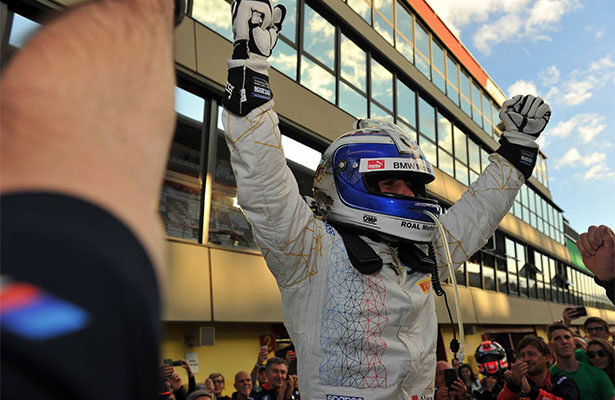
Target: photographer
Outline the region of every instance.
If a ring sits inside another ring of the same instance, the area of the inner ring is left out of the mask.
[[[435,388],[435,400],[468,400],[469,396],[465,385],[462,379],[458,377],[452,382],[447,382],[445,371],[455,370],[447,361],[438,361],[436,365]]]

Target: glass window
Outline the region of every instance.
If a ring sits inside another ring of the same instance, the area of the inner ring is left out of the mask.
[[[458,66],[456,62],[449,56],[447,56],[447,94],[450,99],[457,105],[459,105],[458,78]]]
[[[21,48],[28,41],[30,37],[40,29],[41,25],[35,22],[16,13],[14,13],[9,40],[9,44],[15,47]]]
[[[481,263],[480,251],[471,256],[466,263],[468,279],[469,286],[480,288],[482,288],[481,270],[480,261]]]
[[[250,226],[237,202],[237,194],[235,178],[233,174],[230,162],[230,154],[224,138],[224,133],[219,122],[216,133],[216,155],[214,176],[211,197],[211,203],[208,240],[212,243],[226,246],[253,249],[257,249]],[[218,121],[220,122],[222,109],[218,107]]]
[[[194,241],[198,241],[200,234],[200,219],[202,211],[201,194],[202,185],[201,174],[201,144],[204,119],[205,100],[176,86],[175,91],[175,108],[177,112],[176,128],[167,164],[167,171],[165,175],[160,199],[159,210],[162,219],[168,236]]]
[[[428,140],[422,135],[420,135],[420,146],[425,155],[426,159],[431,163],[434,165],[437,165],[437,160],[436,145],[429,140]]]
[[[460,129],[456,126],[453,127],[454,135],[454,146],[455,158],[465,164],[467,164],[467,155],[466,134]]]
[[[509,293],[512,294],[519,295],[517,276],[517,265],[515,253],[515,243],[511,240],[505,237],[506,255],[507,266],[509,278]]]
[[[374,118],[383,119],[388,121],[394,123],[394,118],[392,114],[388,111],[384,109],[372,102],[370,105],[370,118]]]
[[[544,271],[542,263],[542,255],[534,250],[534,263],[539,272],[535,274],[537,287],[537,297],[540,299],[545,299],[545,291],[543,280],[543,271]]]
[[[518,277],[519,275],[519,287],[520,293],[522,297],[528,297],[528,277],[527,279],[528,270],[524,266],[526,263],[525,250],[525,246],[519,243],[516,243],[516,249],[517,265],[519,272]]]
[[[228,40],[232,42],[233,38],[231,18],[231,7],[229,3],[224,0],[195,0],[193,4],[192,17]]]
[[[485,169],[488,166],[490,162],[488,158],[489,157],[489,153],[485,150],[482,147],[480,151],[481,153],[481,171]]]
[[[426,76],[430,78],[429,46],[429,36],[426,30],[417,22],[415,25],[416,42],[416,46],[417,56],[415,62],[417,68]]]
[[[412,16],[398,0],[397,7],[397,30],[396,43],[395,45],[398,51],[407,58],[410,62],[414,63],[413,37],[412,24]]]
[[[371,60],[371,98],[376,101],[389,110],[393,110],[393,98],[392,94],[393,82],[393,74],[372,58]]]
[[[278,40],[275,50],[269,58],[269,60],[272,66],[293,80],[297,80],[297,51],[282,40]]]
[[[463,263],[455,272],[455,277],[458,285],[466,285],[465,265],[465,263]]]
[[[374,29],[384,37],[390,44],[394,45],[393,32],[393,4],[392,0],[374,0]]]
[[[301,75],[301,84],[332,103],[335,103],[335,77],[325,69],[310,61],[307,57],[303,56],[302,58]]]
[[[482,111],[484,119],[486,120],[485,125],[485,129],[488,129],[490,124],[491,124],[491,104],[489,99],[485,93],[483,93]]]
[[[460,83],[461,105],[462,110],[469,116],[473,115],[472,114],[472,109],[470,103],[471,96],[470,93],[470,82],[468,77],[465,72],[461,71],[459,77],[460,75]]]
[[[454,152],[453,151],[453,144],[452,123],[445,117],[438,112],[437,114],[438,132],[438,145],[450,153]]]
[[[334,69],[334,43],[335,27],[306,4],[305,9],[304,36],[303,44],[304,50],[316,59],[332,70]]]
[[[366,53],[358,46],[344,35],[342,33],[340,46],[341,50],[341,77],[361,91],[366,93]]]
[[[296,42],[296,30],[297,0],[276,0],[276,4],[281,4],[285,6],[287,12],[285,18],[283,22],[283,29],[281,32],[281,34],[292,42]],[[276,45],[276,49],[273,53],[275,54],[278,50]]]
[[[481,127],[483,126],[483,122],[481,114],[481,92],[478,86],[473,81],[472,86],[472,93],[473,119],[477,124],[477,125]]]
[[[367,117],[367,101],[366,97],[358,92],[342,81],[339,81],[339,107],[353,116],[357,118],[363,118]]]
[[[432,80],[437,87],[444,93],[446,92],[446,85],[444,73],[445,73],[444,60],[444,53],[441,46],[436,42],[432,40],[432,66],[433,70],[432,75]]]
[[[468,170],[467,166],[466,166],[457,160],[455,160],[455,178],[460,182],[467,186],[469,185],[469,179]]]
[[[371,0],[347,0],[348,5],[364,19],[367,23],[371,25]]]
[[[433,106],[432,106],[419,96],[419,132],[423,134],[435,143],[436,140],[435,115],[435,110]]]
[[[480,172],[480,150],[479,145],[472,140],[468,140],[469,160],[471,170],[472,169],[476,172]]]
[[[416,105],[415,92],[399,80],[397,80],[397,107],[398,117],[404,122],[412,127],[416,127]]]
[[[454,168],[453,159],[451,155],[445,152],[442,148],[438,148],[438,165],[439,169],[453,177],[454,175]]]
[[[495,258],[493,255],[482,253],[482,267],[484,282],[484,290],[496,290],[495,279]],[[489,246],[489,243],[486,245]]]
[[[497,266],[496,275],[498,287],[498,292],[508,293],[507,271],[506,266],[506,260],[498,258],[495,258]]]

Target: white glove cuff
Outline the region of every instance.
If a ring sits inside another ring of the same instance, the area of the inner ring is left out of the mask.
[[[535,137],[523,133],[512,131],[505,131],[502,135],[511,143],[529,148],[533,148],[535,149],[539,147],[535,141]]]

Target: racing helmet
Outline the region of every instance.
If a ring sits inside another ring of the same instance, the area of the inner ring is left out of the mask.
[[[366,230],[410,241],[427,243],[431,241],[435,228],[435,222],[422,211],[429,211],[439,217],[442,209],[436,201],[425,197],[425,185],[435,179],[432,165],[426,158],[418,145],[409,134],[394,124],[381,120],[357,120],[355,130],[345,133],[333,142],[324,153],[315,175],[313,187],[317,208],[327,221],[356,229]],[[404,180],[413,191],[415,197],[380,192],[378,181],[388,178],[399,178]]]
[[[476,348],[475,356],[478,366],[478,371],[485,376],[497,375],[503,373],[508,367],[506,351],[498,342],[490,340],[492,341],[484,341]],[[490,355],[495,356],[495,360],[487,360],[487,357],[491,359]]]

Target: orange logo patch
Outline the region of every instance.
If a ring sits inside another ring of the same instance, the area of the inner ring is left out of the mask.
[[[430,289],[431,285],[431,278],[427,278],[423,280],[417,282],[417,284],[421,289],[423,292],[424,293],[428,293]]]

